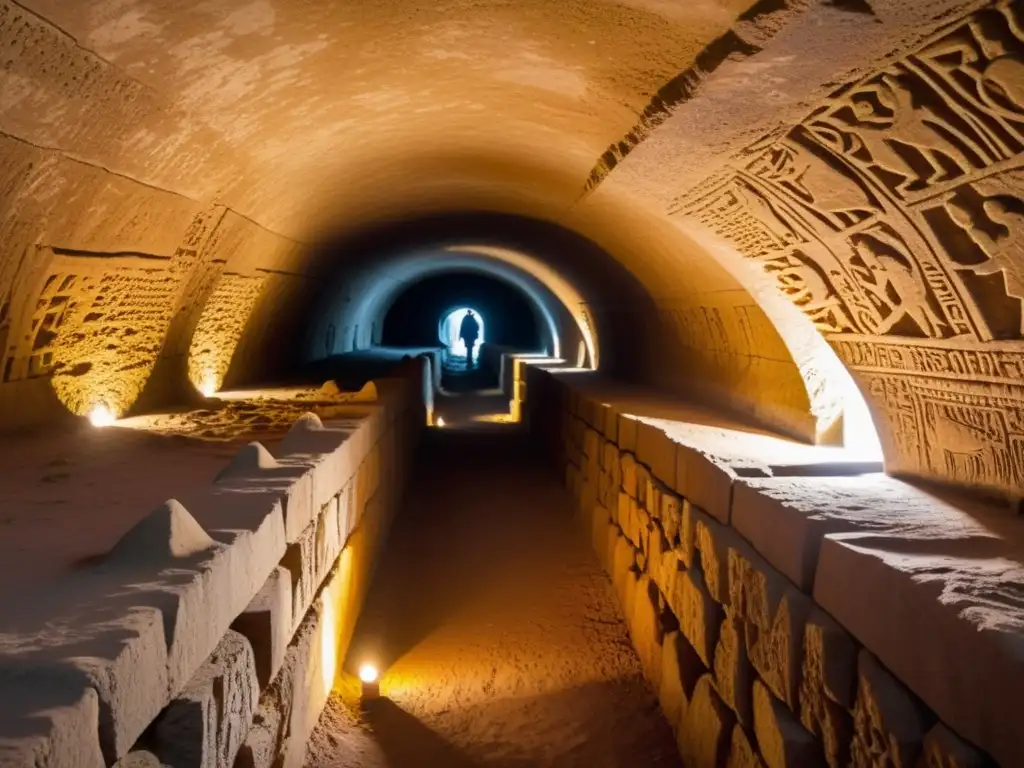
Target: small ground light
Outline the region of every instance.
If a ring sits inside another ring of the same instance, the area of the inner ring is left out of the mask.
[[[359,676],[362,683],[362,700],[378,699],[380,692],[379,687],[378,670],[373,664],[364,664],[360,667]]]
[[[435,423],[437,427],[444,427],[445,425],[445,421],[444,421],[443,417],[438,417]]]
[[[211,380],[207,380],[203,382],[200,390],[204,397],[211,398],[217,391],[217,387],[215,383]]]
[[[95,427],[99,428],[111,426],[115,423],[116,418],[112,411],[106,406],[101,404],[94,407],[88,417],[91,424]]]

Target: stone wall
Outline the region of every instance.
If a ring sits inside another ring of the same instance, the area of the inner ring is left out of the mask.
[[[301,417],[272,454],[257,442],[243,448],[210,486],[166,502],[129,531],[107,555],[39,594],[27,595],[23,612],[6,618],[0,646],[0,766],[100,767],[114,765],[301,766],[308,738],[331,691],[404,484],[408,462],[426,418],[421,398],[423,362],[407,364],[395,378],[376,380],[377,400],[333,406],[323,421],[312,413]]]
[[[651,396],[624,392],[593,374],[569,373],[529,364],[523,372],[529,394],[525,407],[532,434],[562,475],[574,499],[577,519],[615,585],[636,650],[689,766],[876,766],[1024,764],[1024,748],[1013,715],[1024,678],[1024,523],[997,510],[950,503],[833,453],[699,420],[699,414],[652,418]]]

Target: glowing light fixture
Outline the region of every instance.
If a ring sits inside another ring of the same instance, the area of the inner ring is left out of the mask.
[[[438,427],[443,427],[445,426],[445,422],[443,418],[444,417],[438,417],[436,420],[435,425]]]
[[[100,404],[95,406],[89,414],[88,418],[93,426],[99,428],[107,427],[112,425],[116,422],[116,417],[112,411],[104,404]]]
[[[366,700],[378,698],[380,694],[379,683],[379,674],[377,669],[373,664],[365,663],[359,668],[359,676],[362,683],[362,699]]]

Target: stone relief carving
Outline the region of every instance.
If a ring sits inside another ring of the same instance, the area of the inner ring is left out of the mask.
[[[915,52],[841,88],[783,135],[750,145],[717,174],[677,200],[671,213],[697,220],[731,242],[775,280],[779,289],[815,323],[883,407],[881,428],[902,458],[913,457],[914,470],[1018,493],[1024,485],[1024,163],[1024,1],[1001,0],[949,26]]]

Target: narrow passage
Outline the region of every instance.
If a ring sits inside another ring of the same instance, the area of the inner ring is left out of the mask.
[[[673,736],[644,680],[610,584],[570,517],[571,499],[551,475],[532,461],[522,435],[514,428],[491,428],[484,431],[432,430],[422,450],[417,474],[394,526],[352,644],[347,667],[352,671],[364,660],[376,661],[382,671],[382,700],[363,712],[351,695],[335,692],[309,744],[308,768],[439,768],[555,766],[562,768],[607,768],[680,765]]]

